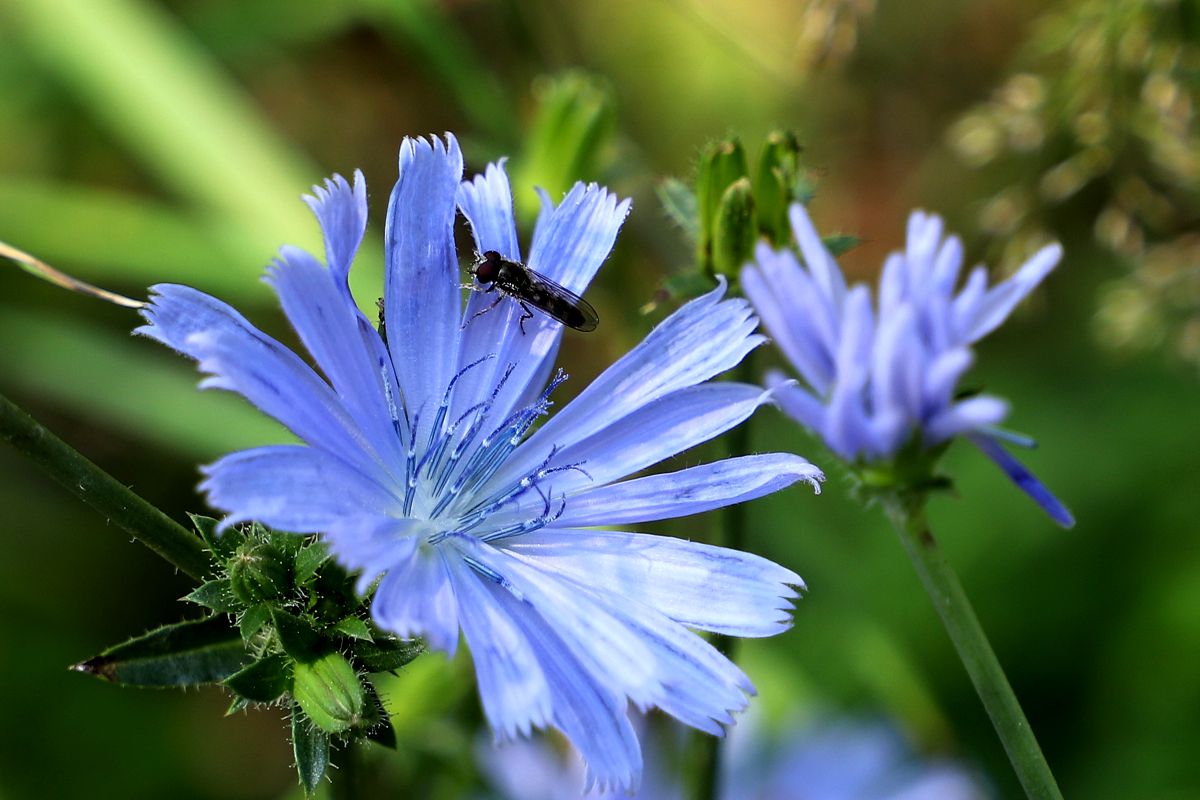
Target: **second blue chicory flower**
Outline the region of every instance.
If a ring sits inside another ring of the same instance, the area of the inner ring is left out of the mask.
[[[957,289],[963,262],[962,244],[955,236],[945,237],[941,218],[918,211],[910,216],[905,250],[888,255],[880,277],[877,299],[865,285],[848,286],[839,266],[825,247],[802,205],[790,208],[790,219],[802,261],[790,250],[777,251],[760,243],[755,262],[747,265],[740,276],[744,289],[774,340],[808,386],[799,386],[777,371],[768,376],[768,384],[777,389],[779,404],[786,412],[821,437],[830,449],[847,462],[865,464],[887,461],[914,439],[924,448],[932,448],[960,435],[974,443],[1059,524],[1070,527],[1074,520],[1067,508],[1002,446],[1002,442],[1031,447],[1030,439],[996,428],[1008,414],[1008,403],[991,395],[958,396],[958,381],[974,360],[971,345],[995,329],[1059,262],[1063,250],[1056,243],[1040,249],[1009,279],[989,287],[986,269],[977,266]]]

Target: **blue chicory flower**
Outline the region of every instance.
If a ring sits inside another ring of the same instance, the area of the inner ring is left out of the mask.
[[[498,738],[509,739],[549,725],[563,731],[589,763],[589,786],[628,788],[637,784],[642,758],[626,706],[656,707],[701,730],[719,735],[754,689],[746,676],[689,628],[752,638],[787,630],[800,576],[763,558],[693,542],[589,526],[621,526],[706,511],[821,477],[817,468],[793,454],[752,455],[629,480],[623,479],[738,425],[771,396],[759,387],[707,380],[731,368],[762,341],[748,302],[723,299],[724,285],[682,307],[553,417],[541,422],[564,375],[551,373],[562,325],[540,313],[520,327],[521,308],[509,299],[481,317],[492,296],[473,291],[464,307],[453,235],[457,208],[472,227],[476,248],[520,261],[508,180],[501,161],[470,181],[462,181],[462,157],[455,138],[404,140],[388,211],[382,334],[358,310],[346,279],[366,226],[366,189],[359,172],[351,183],[336,175],[307,199],[324,231],[327,267],[305,251],[285,246],[266,278],[325,378],[226,304],[187,286],[157,285],[139,331],[195,359],[207,376],[200,386],[235,391],[291,430],[305,444],[262,447],[228,455],[206,468],[202,488],[229,525],[253,519],[287,532],[320,533],[340,562],[359,573],[360,594],[379,579],[370,610],[379,626],[453,655],[461,631],[472,653],[484,712]],[[576,184],[557,207],[544,194],[528,267],[581,295],[608,254],[629,207],[599,186]]]
[[[961,435],[976,445],[1061,526],[1074,524],[1070,511],[1000,444],[1034,445],[1031,439],[996,427],[1008,415],[1008,404],[990,395],[956,396],[956,383],[973,362],[972,344],[998,327],[1056,265],[1062,256],[1061,246],[1052,243],[1035,253],[1012,277],[989,288],[986,268],[975,266],[957,293],[955,289],[963,263],[963,247],[957,236],[944,237],[941,218],[918,211],[909,218],[905,251],[889,254],[881,273],[876,303],[867,285],[848,286],[837,262],[823,244],[803,205],[790,208],[790,219],[803,264],[791,250],[776,251],[764,243],[756,249],[756,261],[743,267],[741,284],[772,337],[806,383],[805,389],[776,371],[767,376],[782,409],[816,434],[842,459],[859,464],[889,460],[916,435],[927,449]]]

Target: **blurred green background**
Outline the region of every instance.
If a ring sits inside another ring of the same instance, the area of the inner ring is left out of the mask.
[[[154,281],[185,282],[225,298],[284,341],[294,341],[259,274],[280,243],[319,247],[318,229],[298,196],[326,174],[363,168],[371,194],[371,226],[354,280],[364,306],[378,295],[383,214],[402,136],[455,130],[472,171],[507,153],[523,225],[532,220],[534,182],[558,194],[576,178],[600,180],[635,203],[613,255],[588,294],[605,323],[596,335],[567,335],[568,395],[639,339],[666,310],[639,314],[668,274],[687,265],[691,250],[657,205],[654,188],[665,175],[686,176],[703,143],[737,133],[752,152],[772,128],[796,130],[818,191],[811,211],[824,232],[856,233],[864,242],[842,259],[854,277],[871,280],[886,253],[901,244],[909,208],[938,210],[966,240],[968,256],[1006,269],[1045,237],[1062,240],[1068,257],[1038,296],[981,347],[971,381],[1014,402],[1010,423],[1042,443],[1025,461],[1076,511],[1077,528],[1059,531],[980,454],[957,445],[946,460],[959,496],[934,501],[932,517],[1068,797],[1193,798],[1200,793],[1200,416],[1197,412],[1200,292],[1198,98],[1200,11],[1197,3],[936,1],[913,9],[868,0],[487,2],[464,0],[171,0],[0,0],[0,237],[77,276],[137,297]],[[117,640],[180,617],[187,581],[6,449],[0,447],[0,710],[0,797],[296,797],[284,718],[272,709],[225,719],[221,694],[119,690],[66,669]],[[771,709],[819,708],[895,717],[921,750],[953,756],[985,770],[1002,798],[1018,791],[983,711],[904,555],[878,511],[857,508],[835,466],[822,463],[831,476],[820,498],[798,488],[751,505],[750,548],[798,570],[810,584],[791,633],[743,648],[745,664]],[[0,388],[79,450],[175,518],[199,509],[196,465],[234,448],[281,440],[285,434],[231,396],[196,392],[193,365],[130,333],[134,314],[39,283],[9,266],[0,270]],[[458,796],[469,789],[477,707],[467,663],[425,656],[386,687],[402,746],[378,767],[413,796]],[[754,450],[821,451],[782,416],[768,409],[751,422]],[[715,520],[694,518],[654,530],[700,538]]]

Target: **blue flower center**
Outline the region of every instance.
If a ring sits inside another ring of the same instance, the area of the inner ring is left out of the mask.
[[[496,356],[490,354],[464,367],[451,379],[428,427],[422,427],[419,410],[410,421],[406,410],[388,393],[387,400],[395,431],[407,445],[402,512],[405,517],[421,517],[433,522],[435,531],[426,541],[433,546],[452,535],[471,535],[487,543],[539,529],[559,518],[565,509],[565,497],[554,498],[541,485],[552,474],[572,470],[583,472],[583,463],[550,466],[559,448],[555,445],[536,468],[503,486],[487,486],[539,419],[547,414],[553,404],[549,395],[568,377],[560,368],[538,399],[514,411],[496,426],[490,418],[494,405],[515,367],[511,362],[489,396],[450,421],[450,409],[455,387],[465,374]],[[517,502],[533,490],[541,497],[540,512],[515,522],[509,517],[504,525],[488,526],[489,517],[504,507]]]

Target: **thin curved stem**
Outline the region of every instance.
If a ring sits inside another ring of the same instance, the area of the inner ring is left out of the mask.
[[[10,443],[71,492],[186,574],[201,581],[209,568],[209,561],[200,539],[128,488],[50,432],[0,393],[0,438]]]
[[[957,577],[938,546],[926,518],[923,499],[893,498],[885,502],[888,515],[963,664],[967,671],[1002,743],[1026,795],[1033,800],[1063,800],[1060,791],[1021,707]]]

